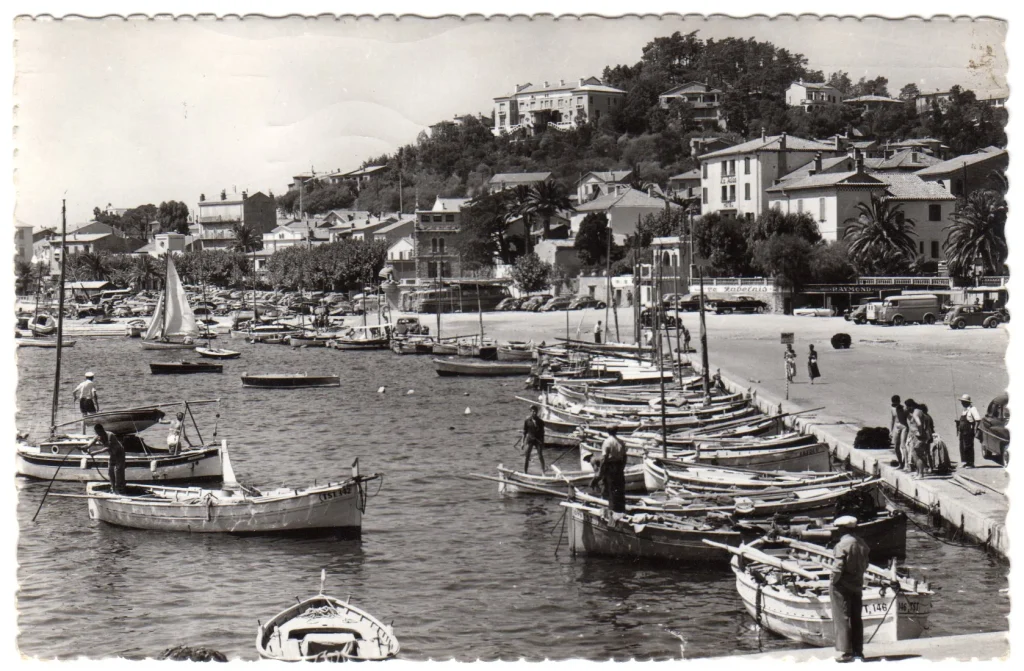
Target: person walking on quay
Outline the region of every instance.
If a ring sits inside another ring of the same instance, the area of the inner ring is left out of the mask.
[[[810,380],[810,384],[814,385],[814,379],[820,377],[820,374],[818,366],[818,355],[812,343],[809,346],[808,365],[808,372]]]
[[[974,468],[974,458],[975,454],[974,443],[977,425],[981,420],[980,414],[969,395],[965,394],[960,397],[962,412],[956,423],[959,442],[961,468]]]
[[[627,307],[633,307],[633,295],[631,291],[627,291],[626,299],[627,303]]]
[[[683,349],[684,353],[690,352],[691,335],[687,328],[684,326],[682,327],[683,343]]]
[[[843,534],[833,550],[835,558],[830,578],[830,597],[836,650],[839,654],[836,662],[850,662],[858,659],[863,660],[863,630],[862,613],[863,579],[868,566],[869,548],[866,542],[856,535],[858,520],[852,516],[841,516],[833,522]]]
[[[94,373],[90,371],[85,373],[85,380],[77,386],[73,393],[73,399],[78,401],[80,410],[83,417],[97,413],[99,409],[98,395],[96,389],[94,381]]]
[[[594,328],[594,341],[597,345],[602,343],[602,334],[603,330],[602,325],[602,321],[598,320]]]
[[[108,452],[109,459],[108,464],[108,480],[111,486],[111,492],[115,494],[126,494],[125,478],[126,458],[124,446],[116,435],[109,434],[101,424],[95,424],[94,430],[98,438]]]
[[[594,482],[601,482],[603,486],[603,495],[607,502],[608,510],[613,513],[625,513],[625,480],[626,450],[625,446],[617,436],[617,429],[614,425],[607,429],[608,436],[602,444],[601,453],[601,461]]]
[[[543,421],[539,416],[540,407],[535,405],[531,407],[531,413],[524,423],[523,436],[525,451],[524,473],[529,473],[529,466],[533,450],[536,449],[537,458],[539,459],[542,474],[546,473],[546,466],[544,460],[542,449],[544,444],[544,439],[545,429]]]
[[[791,344],[789,344],[784,354],[786,377],[789,382],[792,382],[795,376],[796,370],[796,354]]]
[[[921,406],[911,399],[906,399],[905,405],[909,411],[908,420],[908,432],[910,437],[907,443],[913,447],[911,453],[916,472],[914,479],[922,479],[929,469],[930,456],[933,428],[930,418]]]
[[[907,428],[907,411],[902,407],[900,396],[894,394],[891,398],[890,419],[890,424],[889,429],[890,433],[891,445],[895,452],[899,470],[910,470],[910,463],[906,460],[905,455],[904,444],[906,440]]]

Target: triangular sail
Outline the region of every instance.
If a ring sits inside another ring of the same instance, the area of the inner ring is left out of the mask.
[[[197,336],[199,332],[194,314],[189,304],[182,284],[178,275],[173,261],[169,261],[166,280],[167,286],[164,325],[165,323],[164,336]]]
[[[162,337],[163,323],[164,323],[163,314],[163,306],[164,298],[162,293],[158,298],[158,302],[154,311],[153,316],[148,329],[144,336],[144,340],[156,340]]]

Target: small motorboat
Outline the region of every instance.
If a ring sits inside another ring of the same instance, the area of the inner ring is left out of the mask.
[[[340,387],[340,376],[320,376],[303,374],[262,374],[250,375],[244,372],[241,377],[243,387],[290,389],[314,387]]]
[[[20,347],[55,348],[59,345],[56,338],[38,337],[19,337],[14,341]],[[76,341],[66,339],[62,341],[62,347],[73,347]]]
[[[41,313],[32,318],[29,324],[29,329],[35,336],[40,337],[51,336],[56,333],[58,324],[56,319],[50,315],[45,313]]]
[[[532,343],[511,341],[497,347],[497,359],[501,361],[533,361],[535,357],[534,349]]]
[[[149,364],[151,369],[152,374],[185,374],[208,373],[223,373],[223,365],[219,364],[203,362],[197,362],[181,361],[179,362],[153,362]]]
[[[323,661],[369,661],[391,659],[398,655],[401,647],[391,628],[364,611],[342,600],[322,594],[326,572],[322,572],[320,594],[292,605],[274,617],[264,625],[259,623],[256,641],[256,647],[260,658],[281,661],[306,662]]]
[[[240,352],[219,348],[197,347],[195,351],[199,355],[206,358],[219,359],[235,359],[240,357]]]

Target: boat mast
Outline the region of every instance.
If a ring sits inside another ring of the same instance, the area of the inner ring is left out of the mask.
[[[609,221],[606,230],[607,238],[606,261],[606,301],[604,327],[604,333],[610,333],[609,322],[609,310],[612,303],[612,283],[610,271],[611,265],[610,259],[611,255],[612,229]],[[603,341],[607,341],[609,338],[603,338]]]
[[[703,388],[705,397],[710,397],[709,366],[705,317],[704,292],[703,269],[699,266],[700,292],[700,335],[702,354],[702,368]]]
[[[663,266],[661,253],[656,249],[654,253],[658,255],[657,264],[658,271],[657,284],[657,301],[655,305],[655,316],[653,325],[657,336],[656,350],[658,358],[659,381],[661,406],[661,427],[663,454],[663,458],[667,458],[667,429],[664,373],[663,336],[661,327],[663,323],[662,316],[664,309],[661,298]]]
[[[64,286],[67,248],[66,247],[66,200],[62,200],[62,237],[58,295],[58,315],[55,377],[52,401],[50,435],[54,434],[56,427],[56,419],[59,400],[63,338],[63,326],[65,290]]]
[[[483,347],[484,343],[484,328],[482,314],[482,308],[480,294],[481,287],[478,282],[476,285],[476,294],[478,306],[478,311],[480,330],[480,346]]]
[[[169,272],[171,260],[170,259],[170,250],[169,248],[165,254],[165,282],[164,291],[163,312],[161,319],[163,326],[161,333],[161,339],[166,338],[168,329],[167,318],[169,313],[167,308],[169,304]]]
[[[676,367],[679,378],[679,384],[682,388],[681,348],[680,341],[680,334],[682,325],[679,313],[679,282],[682,265],[681,244],[681,237],[677,239],[677,251],[675,267],[674,282],[674,300],[676,339]]]
[[[441,302],[442,280],[443,264],[439,262],[437,267],[438,271],[437,276],[437,289],[435,294],[436,304],[436,339],[439,345],[441,341]]]

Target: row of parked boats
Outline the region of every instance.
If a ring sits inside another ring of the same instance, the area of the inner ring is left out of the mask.
[[[840,535],[834,520],[849,514],[858,518],[857,533],[870,545],[872,565],[866,574],[863,607],[864,627],[875,643],[915,638],[925,633],[933,594],[927,582],[910,577],[896,562],[906,555],[907,516],[882,495],[878,479],[835,470],[829,446],[786,426],[788,415],[761,413],[750,391],[729,391],[721,381],[710,382],[680,360],[656,366],[645,353],[618,346],[591,345],[587,348],[587,370],[581,370],[581,353],[549,347],[544,353],[550,364],[539,379],[540,397],[520,399],[542,407],[546,448],[579,450],[578,468],[558,468],[556,456],[545,474],[526,473],[498,465],[497,476],[479,474],[475,477],[497,482],[500,495],[550,497],[564,507],[565,531],[572,554],[615,558],[621,561],[651,560],[707,567],[730,567],[735,577],[738,599],[759,625],[782,636],[811,645],[828,646],[834,644],[828,578],[835,560],[829,547]],[[602,444],[613,426],[627,449],[625,513],[611,512],[607,501],[591,489]],[[664,367],[666,376],[652,384],[645,376]]]

